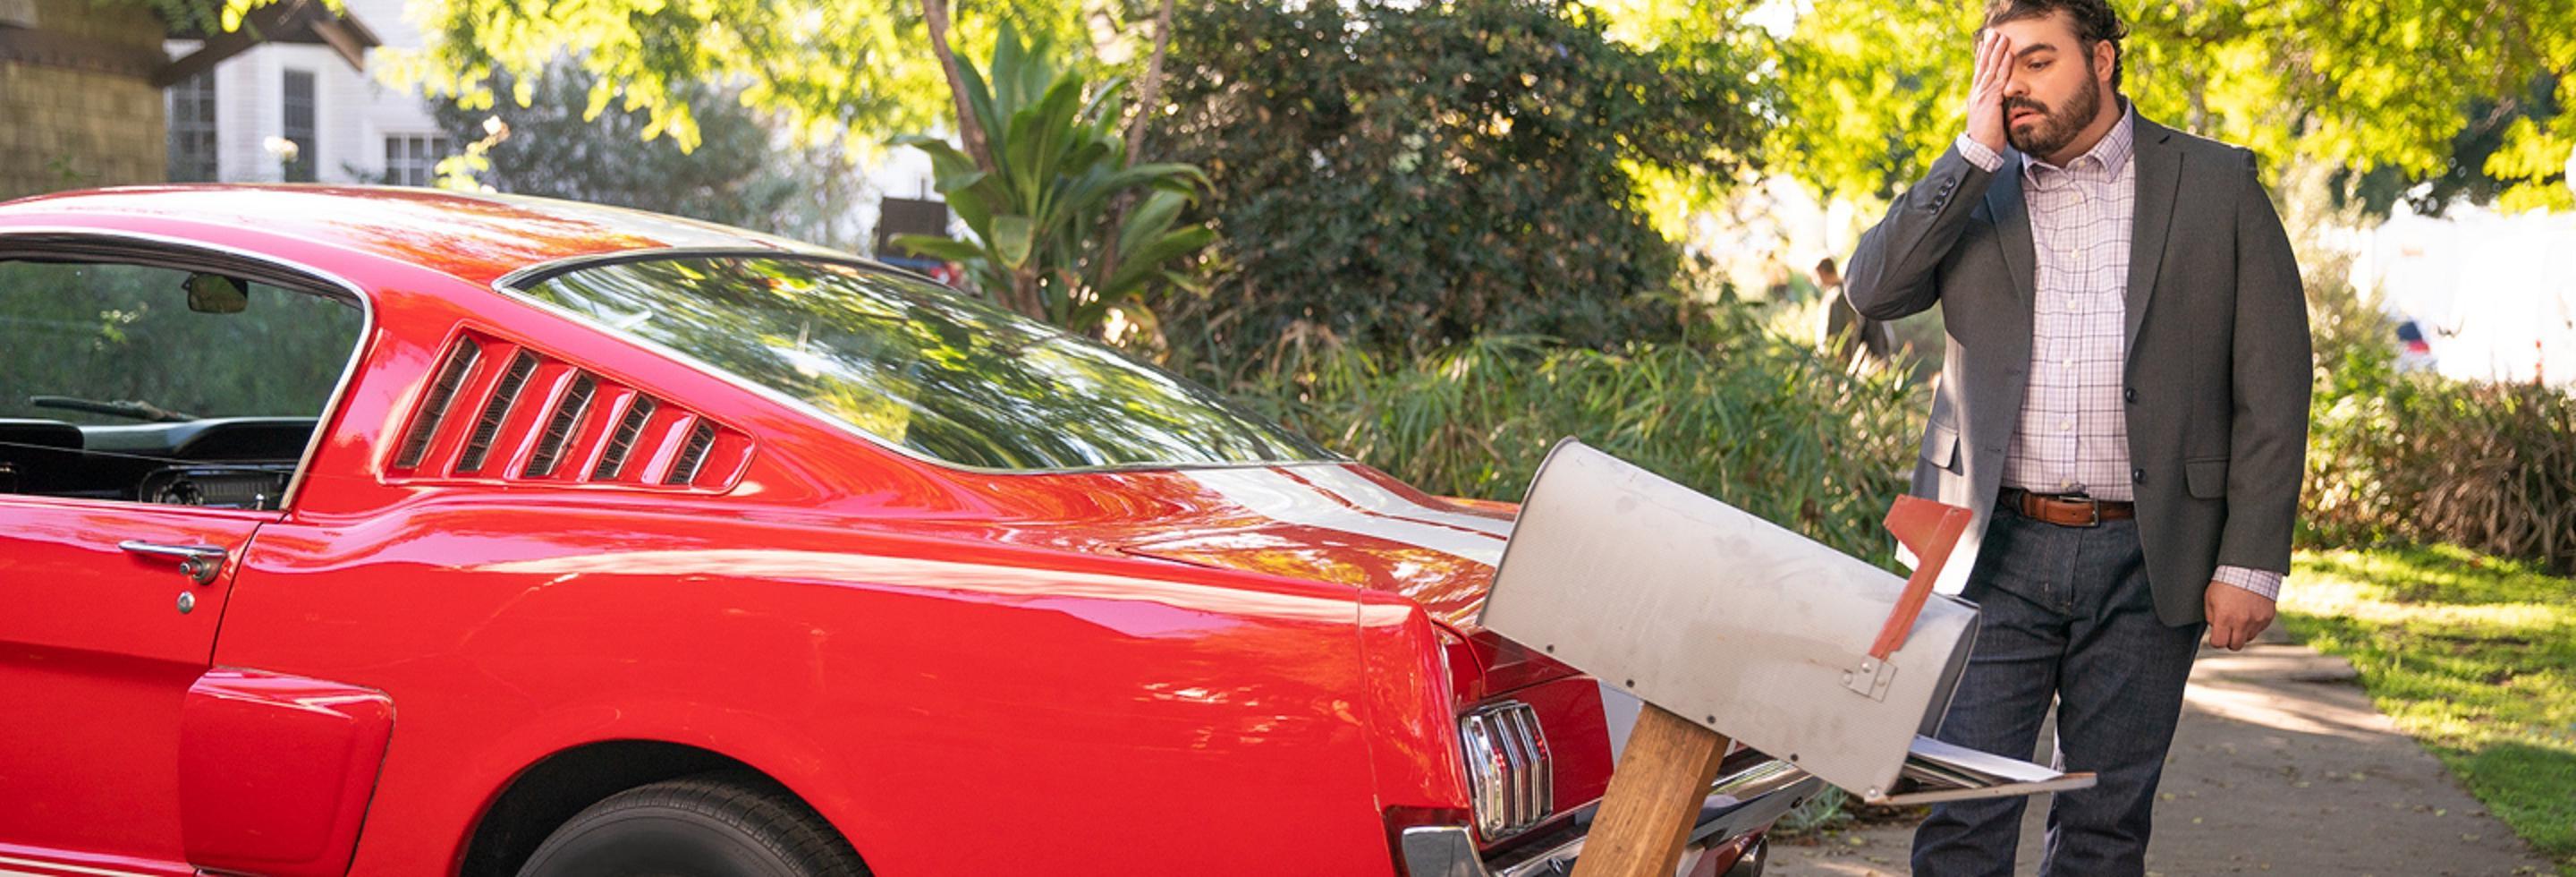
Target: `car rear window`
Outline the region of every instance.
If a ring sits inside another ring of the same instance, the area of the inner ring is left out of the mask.
[[[625,334],[666,347],[719,371],[799,400],[869,435],[937,460],[979,468],[1025,471],[1097,468],[1276,463],[1334,459],[1316,443],[1231,404],[1213,391],[1127,358],[1110,348],[929,283],[866,266],[789,256],[724,255],[660,258],[593,265],[542,278],[520,291]]]

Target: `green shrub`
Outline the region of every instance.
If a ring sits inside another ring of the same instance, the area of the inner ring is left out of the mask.
[[[1323,332],[1371,351],[1421,353],[1483,335],[1545,335],[1577,347],[1679,337],[1671,294],[1679,253],[1651,223],[1636,174],[1645,167],[1721,184],[1745,166],[1765,124],[1758,111],[1769,94],[1756,51],[1737,40],[1674,40],[1646,48],[1610,37],[1610,17],[1587,6],[1539,0],[1261,2],[1181,5],[1170,48],[1170,105],[1154,132],[1157,154],[1205,168],[1212,182],[1200,211],[1224,236],[1203,267],[1204,291],[1161,296],[1150,303],[1171,340],[1171,366],[1193,374],[1235,377],[1261,370],[1283,334]]]
[[[2377,347],[2356,347],[2322,374],[2312,412],[2309,463],[2303,495],[2302,533],[2311,544],[2353,546],[2390,542],[2451,544],[2478,552],[2535,561],[2560,574],[2576,571],[2576,396],[2552,387],[2458,381],[2421,373],[2396,374],[2391,353]]]
[[[1763,334],[1738,312],[1724,338],[1693,343],[1631,344],[1616,352],[1560,347],[1527,337],[1487,337],[1421,357],[1389,358],[1331,342],[1291,346],[1270,370],[1237,387],[1238,395],[1326,443],[1427,490],[1448,495],[1518,501],[1548,447],[1568,435],[1849,553],[1886,563],[1893,543],[1879,524],[1892,498],[1903,491],[1925,402],[1921,390],[1891,371],[1850,372],[1799,344]]]

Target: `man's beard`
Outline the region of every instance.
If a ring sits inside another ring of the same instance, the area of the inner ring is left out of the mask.
[[[2044,160],[2070,145],[2094,119],[2100,110],[2101,96],[2099,84],[2088,72],[2081,89],[2061,107],[2051,108],[2037,101],[2024,98],[2007,99],[2004,111],[2009,114],[2024,108],[2040,111],[2041,116],[2027,131],[2019,125],[2007,123],[2007,142],[2023,154]]]

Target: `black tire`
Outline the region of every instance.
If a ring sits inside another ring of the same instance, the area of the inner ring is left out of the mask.
[[[547,837],[518,873],[520,877],[864,877],[868,873],[853,849],[816,813],[778,785],[752,774],[726,771],[654,783],[617,793],[582,810]]]

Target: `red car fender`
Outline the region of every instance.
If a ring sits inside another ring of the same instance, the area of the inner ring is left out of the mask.
[[[480,791],[481,799],[471,810],[466,826],[480,825],[502,794],[531,769],[559,755],[592,745],[631,742],[669,743],[700,749],[741,763],[781,784],[837,826],[861,826],[861,794],[847,785],[827,744],[800,732],[804,726],[782,724],[773,716],[742,711],[727,705],[681,699],[638,699],[624,692],[584,701],[564,703],[514,725],[509,732],[453,760],[469,767],[453,781],[456,789]],[[455,855],[461,858],[471,832],[461,837]],[[849,839],[857,846],[865,834],[853,834]]]
[[[1462,757],[1454,727],[1456,719],[1453,684],[1443,671],[1449,668],[1442,633],[1419,604],[1403,598],[1371,592],[1364,595],[1359,615],[1362,657],[1366,665],[1368,708],[1374,733],[1368,739],[1383,808],[1416,808],[1435,812],[1454,811],[1462,822],[1471,805]]]

